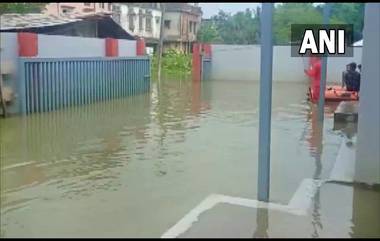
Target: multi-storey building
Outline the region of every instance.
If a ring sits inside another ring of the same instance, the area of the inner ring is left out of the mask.
[[[72,14],[79,14],[100,13],[112,13],[112,4],[110,3],[88,3],[70,2],[66,3],[62,2],[58,2],[54,3],[48,3],[45,8],[44,13],[50,15],[58,16]]]
[[[164,36],[164,52],[168,49],[173,48],[186,52],[191,52],[192,44],[196,39],[196,35],[200,25],[202,12],[200,7],[199,7],[185,3],[113,3],[113,14],[114,20],[120,24],[125,30],[135,36],[145,38],[147,45],[156,49],[159,42],[161,25],[162,11],[163,7],[165,7],[163,36]]]

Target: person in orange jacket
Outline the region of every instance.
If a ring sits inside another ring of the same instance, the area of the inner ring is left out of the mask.
[[[305,70],[305,74],[309,76],[311,79],[311,98],[312,102],[314,102],[318,101],[319,97],[320,89],[321,69],[321,61],[320,57],[315,56],[311,56],[313,57],[310,57],[310,68],[307,70]]]

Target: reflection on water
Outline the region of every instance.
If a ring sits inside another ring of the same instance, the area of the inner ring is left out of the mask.
[[[256,199],[258,128],[258,83],[239,81],[210,81],[198,83],[183,79],[166,79],[153,84],[149,93],[122,99],[25,117],[16,117],[0,120],[1,195],[1,236],[12,237],[66,237],[71,236],[86,237],[90,236],[129,237],[158,237],[209,194],[216,193]],[[274,83],[273,88],[271,190],[271,201],[281,203],[287,203],[304,178],[325,179],[331,171],[341,140],[342,132],[332,130],[332,115],[334,106],[326,106],[327,115],[324,126],[320,126],[316,120],[316,109],[306,101],[306,84]],[[323,194],[318,190],[313,209],[310,237],[318,237],[323,225],[321,198]],[[259,209],[257,219],[258,226],[254,237],[270,237],[267,210]],[[352,224],[360,226],[361,217]],[[352,234],[365,232],[363,227]]]

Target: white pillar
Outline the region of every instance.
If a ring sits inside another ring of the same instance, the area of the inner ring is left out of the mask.
[[[358,134],[357,145],[355,180],[359,182],[363,182],[371,184],[376,183],[380,183],[380,26],[380,3],[365,3],[365,13],[363,37],[362,70],[359,106]]]

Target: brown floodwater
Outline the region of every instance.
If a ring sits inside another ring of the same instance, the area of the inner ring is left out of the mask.
[[[179,78],[153,82],[149,93],[136,96],[24,117],[13,117],[0,120],[1,194],[1,237],[159,237],[210,194],[214,193],[253,199],[257,197],[258,112],[259,91],[257,83],[244,81],[206,81],[201,84]],[[355,143],[355,134],[333,129],[332,113],[336,105],[326,106],[324,127],[317,126],[316,106],[310,105],[306,98],[307,83],[274,83],[273,88],[271,167],[271,181],[270,198],[272,202],[286,205],[304,179],[328,179],[335,162],[339,148],[343,142]],[[285,229],[279,228],[289,221],[280,213],[272,215],[274,221],[269,221],[266,236],[309,237],[336,236],[341,237],[380,237],[380,192],[378,188],[344,183],[331,183],[321,187],[313,201],[310,215]],[[326,227],[333,227],[340,232],[322,232]]]

